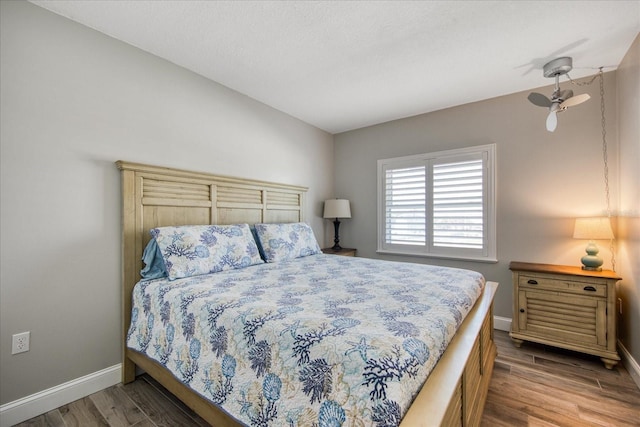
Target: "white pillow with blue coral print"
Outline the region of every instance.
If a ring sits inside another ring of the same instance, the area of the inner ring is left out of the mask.
[[[166,268],[169,280],[205,274],[214,273],[225,270],[243,268],[263,262],[248,224],[239,224],[235,225],[212,225],[165,227],[155,228],[149,231],[160,248]]]
[[[259,240],[266,262],[270,263],[298,258],[321,253],[321,249],[310,226],[305,223],[286,223],[284,224],[255,224],[255,230]]]

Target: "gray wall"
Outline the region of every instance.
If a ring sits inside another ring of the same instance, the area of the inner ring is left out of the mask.
[[[623,279],[617,290],[624,300],[623,313],[620,317],[620,338],[627,349],[632,355],[636,362],[640,363],[640,167],[640,36],[639,34],[617,70],[618,82],[618,115],[620,150],[619,162],[620,202],[620,210],[618,241],[618,272]]]
[[[326,235],[331,244],[333,227],[321,218],[322,200],[341,196],[352,200],[353,219],[342,221],[341,244],[359,249],[359,255],[376,257],[376,225],[375,176],[377,159],[496,142],[498,152],[498,264],[488,264],[387,256],[383,258],[472,268],[501,283],[496,314],[511,318],[511,288],[508,262],[514,260],[578,265],[585,243],[571,240],[573,217],[604,214],[598,84],[573,90],[591,93],[592,100],[560,115],[558,130],[551,135],[544,130],[545,111],[528,103],[524,92],[345,133],[332,136],[197,75],[26,2],[0,1],[0,142],[1,249],[0,270],[0,405],[120,363],[120,180],[113,162],[119,159],[310,186],[306,215],[318,236]],[[640,233],[638,184],[640,180],[639,81],[640,42],[636,41],[617,73],[606,73],[607,114],[612,202],[623,214],[618,224],[618,271],[624,278],[619,288],[625,303],[620,336],[636,360],[640,362],[640,330],[630,326],[640,324]],[[32,333],[31,352],[10,356],[11,334],[28,330]],[[604,247],[605,267],[610,267],[608,252]],[[537,90],[549,95],[550,86]]]
[[[333,196],[333,136],[172,64],[26,2],[2,1],[0,5],[1,140],[0,405],[120,363],[121,345],[121,265],[120,178],[114,162],[119,159],[308,186],[307,217],[319,237],[325,234],[321,214],[322,200]],[[11,334],[31,330],[31,351],[11,357]]]
[[[606,213],[603,178],[599,89],[597,79],[592,86],[573,88],[576,93],[590,93],[592,100],[560,114],[558,128],[553,134],[545,130],[546,110],[531,104],[527,99],[528,91],[469,104],[336,135],[335,156],[337,196],[350,199],[352,203],[352,219],[344,221],[341,234],[344,246],[356,247],[360,256],[462,267],[482,272],[487,279],[500,282],[496,302],[495,315],[511,318],[512,304],[510,261],[517,261],[573,265],[579,265],[587,242],[572,239],[575,216],[602,215]],[[497,235],[498,263],[494,264],[376,254],[376,160],[380,159],[483,144],[497,143]],[[616,205],[618,198],[617,178],[616,75],[610,71],[605,76],[609,168],[612,202]],[[608,250],[602,247],[606,269],[611,266]],[[553,89],[548,86],[536,90],[549,96]],[[562,82],[563,89],[571,85],[567,82]]]

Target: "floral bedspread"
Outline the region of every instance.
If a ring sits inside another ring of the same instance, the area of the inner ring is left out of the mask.
[[[481,293],[485,283],[482,275],[468,270],[328,255],[314,255],[289,261],[258,265],[172,281],[161,279],[139,282],[134,289],[132,319],[127,338],[129,347],[145,354],[166,367],[180,380],[242,423],[251,426],[393,426],[398,424],[459,326]]]

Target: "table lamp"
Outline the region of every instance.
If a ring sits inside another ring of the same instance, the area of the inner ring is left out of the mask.
[[[334,230],[335,234],[334,239],[334,245],[331,249],[338,251],[343,248],[339,245],[339,227],[340,223],[339,218],[351,218],[350,201],[345,199],[331,199],[325,201],[323,217],[326,218],[334,218]]]
[[[588,239],[589,241],[585,249],[587,254],[581,258],[583,270],[598,271],[602,270],[603,259],[598,256],[599,249],[594,240],[610,240],[614,238],[609,218],[605,217],[595,217],[593,218],[576,218],[575,223],[573,238],[578,239]]]

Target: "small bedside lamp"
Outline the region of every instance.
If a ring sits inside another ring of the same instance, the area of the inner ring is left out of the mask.
[[[331,199],[325,201],[323,217],[326,218],[334,218],[334,230],[335,232],[334,245],[331,249],[338,251],[342,249],[339,243],[339,227],[340,223],[339,218],[351,218],[350,201],[345,199]]]
[[[573,238],[578,239],[589,239],[586,249],[586,255],[581,258],[583,270],[598,271],[602,270],[601,266],[603,262],[602,258],[597,255],[599,251],[598,247],[593,240],[610,240],[614,238],[609,218],[603,217],[596,217],[592,218],[576,218]]]

